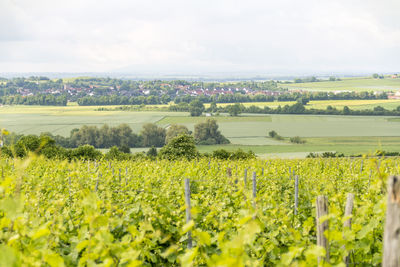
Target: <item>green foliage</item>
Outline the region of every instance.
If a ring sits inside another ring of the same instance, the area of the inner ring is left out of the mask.
[[[175,137],[183,134],[188,135],[190,134],[190,132],[186,126],[182,125],[173,124],[169,126],[166,132],[166,137],[165,142],[168,143],[169,143],[170,140]]]
[[[382,241],[387,197],[385,192],[387,175],[398,172],[399,158],[381,159],[378,164],[377,159],[348,159],[344,158],[292,160],[226,160],[211,159],[160,161],[141,160],[135,161],[73,161],[47,160],[42,157],[33,157],[20,160],[0,159],[0,166],[4,176],[0,182],[0,233],[2,241],[0,245],[0,266],[178,266],[317,266],[317,257],[324,254],[323,248],[316,246],[315,200],[318,195],[326,195],[329,200],[329,213],[325,219],[329,221],[329,231],[325,232],[330,244],[330,260],[326,266],[344,266],[343,257],[351,253],[351,265],[368,266],[378,266],[382,264]],[[355,196],[351,230],[343,227],[346,194],[352,192]],[[186,224],[183,178],[190,178],[192,220]],[[289,173],[289,169],[300,175],[298,215],[293,215],[294,182]],[[253,199],[249,174],[254,171],[257,175],[257,197]],[[187,249],[187,232],[192,232],[193,248]],[[227,178],[226,169],[231,168],[232,176]],[[247,185],[243,180],[245,168],[247,172]]]
[[[189,105],[189,111],[191,116],[201,116],[205,109],[204,105],[201,101],[196,99],[196,100],[191,101]]]
[[[182,159],[183,158],[189,160],[191,160],[197,157],[198,157],[198,153],[197,148],[196,149],[194,138],[191,136],[182,134],[170,140],[171,141],[160,150],[159,157],[162,158],[170,160]]]
[[[77,148],[69,151],[69,158],[91,160],[98,160],[102,157],[102,153],[94,148],[93,146],[89,145],[82,145],[84,146],[80,146]]]
[[[111,147],[109,151],[105,154],[104,158],[107,160],[127,160],[131,158],[131,154],[121,151],[118,147],[114,146],[112,147]]]
[[[277,140],[284,140],[284,138],[277,133],[277,132],[273,130],[268,133],[269,137],[270,137]]]
[[[212,157],[217,159],[226,160],[230,159],[231,160],[241,160],[252,159],[256,158],[255,154],[251,151],[245,152],[241,149],[239,149],[235,151],[230,152],[223,149],[214,150],[211,156]]]
[[[206,122],[196,124],[194,127],[194,137],[197,144],[202,145],[226,144],[230,143],[228,139],[224,137],[218,129],[218,125],[215,119],[207,119]]]
[[[151,158],[153,159],[157,157],[158,151],[157,153],[157,148],[153,146],[147,151],[146,155]]]
[[[306,143],[306,140],[301,139],[299,136],[294,136],[296,137],[291,137],[290,140],[291,143],[299,144],[303,144]]]
[[[237,104],[227,106],[227,109],[230,116],[237,116],[241,113],[244,108],[245,110],[245,108],[242,104],[236,103]]]
[[[155,124],[151,123],[147,123],[145,124],[144,124],[142,129],[140,133],[143,139],[143,144],[145,147],[149,147],[153,146],[158,147],[162,147],[165,143],[166,131],[163,127],[159,127]]]

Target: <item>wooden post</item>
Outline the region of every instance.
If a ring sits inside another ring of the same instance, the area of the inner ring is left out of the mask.
[[[246,188],[247,184],[247,169],[245,169],[244,172],[244,185]]]
[[[185,193],[186,211],[186,222],[187,224],[190,220],[191,222],[191,211],[190,196],[191,192],[190,191],[190,181],[187,177],[184,182],[185,182]],[[191,231],[188,231],[188,241],[187,246],[190,250],[192,247],[192,240]]]
[[[368,189],[370,187],[370,183],[372,174],[372,170],[370,170],[370,173],[368,183]]]
[[[119,168],[119,183],[121,183],[121,168]]]
[[[69,175],[68,180],[69,188],[68,186],[69,193],[69,198],[71,198],[71,178]]]
[[[363,159],[361,162],[360,173],[362,173],[363,169]]]
[[[211,161],[212,160],[209,160],[208,163],[208,169],[212,168],[210,167]]]
[[[228,167],[227,170],[227,176],[230,177],[232,176],[232,171],[230,167]]]
[[[321,195],[317,197],[316,205],[317,227],[317,245],[325,248],[326,253],[325,257],[318,257],[318,264],[319,266],[321,261],[329,262],[329,244],[327,239],[324,234],[324,233],[327,229],[328,231],[329,225],[327,220],[321,223],[320,222],[320,218],[323,216],[328,214],[328,200],[326,196]]]
[[[255,201],[257,192],[256,177],[256,172],[253,172],[252,181],[252,187],[253,201],[253,205],[255,209],[256,207],[256,199]]]
[[[400,225],[400,176],[390,176],[388,180],[388,193],[386,215],[386,219],[384,231],[383,244],[383,258],[382,267],[396,267],[400,266]]]
[[[128,173],[128,167],[125,167],[125,174],[127,177]]]
[[[345,212],[344,216],[346,217],[352,215],[353,208],[354,204],[353,205],[354,199],[354,194],[350,193],[348,194],[347,195],[346,205],[345,208]],[[352,219],[350,218],[344,222],[343,227],[351,229],[351,225]],[[343,260],[347,267],[350,263],[350,255],[348,255],[344,257]]]
[[[99,173],[98,178],[96,182],[95,191],[97,192],[98,191],[99,181],[102,175],[100,174],[102,173]]]
[[[298,213],[298,201],[299,187],[298,189],[299,183],[298,185],[299,181],[299,178],[296,174],[295,179],[295,196],[294,203],[295,207],[294,208],[294,215],[297,215]]]
[[[262,176],[264,176],[264,168],[262,168]]]

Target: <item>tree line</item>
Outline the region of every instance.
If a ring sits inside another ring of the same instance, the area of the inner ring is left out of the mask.
[[[75,138],[77,147],[73,148],[65,147],[68,138],[64,138],[60,140],[60,136],[53,136],[48,133],[43,133],[39,136],[35,135],[21,135],[11,134],[6,136],[5,145],[0,148],[0,156],[15,157],[27,157],[31,152],[43,155],[48,158],[54,158],[71,160],[78,159],[88,159],[93,160],[101,158],[123,160],[132,160],[145,157],[151,159],[159,158],[172,160],[185,158],[189,160],[200,157],[210,157],[222,159],[246,159],[256,157],[252,151],[245,152],[240,149],[232,152],[220,149],[211,153],[200,154],[197,150],[196,144],[222,144],[230,142],[218,131],[218,126],[215,120],[208,120],[203,123],[196,124],[194,135],[184,126],[173,124],[166,130],[153,124],[145,124],[140,134],[134,138],[141,136],[143,144],[152,145],[147,153],[130,153],[131,139],[133,135],[132,130],[126,125],[120,125],[116,127],[110,127],[105,125],[99,129],[91,126],[84,126],[77,130],[71,132],[71,138]],[[104,155],[98,150],[94,146],[111,146],[109,151]],[[158,152],[155,146],[161,144],[162,147]],[[102,138],[102,141],[93,140],[93,137]],[[100,136],[108,132],[109,136]]]
[[[185,103],[189,103],[195,100],[199,100],[203,103],[237,103],[260,102],[289,101],[295,101],[300,98],[317,101],[318,100],[360,100],[383,99],[387,99],[388,97],[387,93],[383,92],[379,94],[372,92],[364,91],[366,92],[342,92],[338,93],[324,92],[288,92],[277,95],[256,94],[252,95],[240,93],[230,94],[224,94],[209,96],[204,95],[194,96],[187,95],[174,97],[168,95],[156,96],[158,95],[144,96],[136,96],[132,97],[112,95],[113,96],[102,96],[98,97],[92,96],[86,96],[78,99],[77,101],[78,105],[84,106],[99,105],[146,105],[167,104],[172,101],[176,104]]]
[[[68,137],[58,135],[54,135],[48,132],[42,133],[38,138],[50,138],[56,144],[66,148],[75,148],[84,145],[90,145],[96,148],[110,148],[114,146],[118,147],[125,151],[135,147],[161,147],[168,143],[172,138],[182,134],[193,135],[196,144],[203,145],[228,144],[229,140],[221,134],[216,120],[210,119],[199,123],[194,126],[194,132],[189,131],[188,128],[183,125],[172,124],[166,129],[155,124],[151,123],[145,123],[139,133],[134,133],[127,123],[112,127],[106,124],[100,127],[84,125],[80,128],[73,129]],[[17,143],[25,135],[20,135],[12,133],[4,137],[4,144],[9,145]]]
[[[305,105],[301,102],[297,102],[292,105],[279,106],[276,108],[271,108],[267,106],[261,107],[253,105],[248,107],[241,104],[228,105],[224,107],[218,106],[213,110],[210,108],[205,110],[211,112],[225,112],[235,116],[241,113],[268,114],[298,114],[321,115],[341,115],[364,116],[400,116],[400,105],[396,109],[390,110],[386,109],[380,106],[377,106],[372,109],[354,110],[350,109],[348,106],[344,106],[343,109],[338,109],[329,105],[326,109],[306,109]]]
[[[26,96],[22,96],[17,94],[17,95],[8,96],[4,96],[0,97],[0,104],[9,105],[34,105],[55,106],[66,106],[67,104],[67,98],[65,95],[57,96],[47,94],[47,95],[42,94],[36,95]]]

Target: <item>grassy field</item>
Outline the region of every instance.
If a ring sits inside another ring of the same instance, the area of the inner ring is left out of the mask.
[[[312,108],[317,109],[326,109],[326,107],[330,105],[330,106],[335,107],[342,110],[344,106],[347,106],[351,109],[355,110],[368,109],[372,109],[377,106],[381,106],[387,109],[391,110],[397,108],[397,106],[400,106],[400,100],[386,99],[380,99],[376,100],[330,100],[314,101],[310,101],[306,106],[307,110]],[[281,102],[255,102],[243,103],[244,106],[248,107],[253,105],[261,107],[267,106],[271,108],[276,108],[279,106],[292,105],[296,103],[295,101],[285,101]],[[229,105],[233,105],[230,103],[220,103],[216,105],[223,107]],[[209,104],[205,104],[206,107],[209,107]]]
[[[222,147],[231,150],[239,148],[246,150],[251,150],[264,157],[270,156],[297,157],[313,152],[332,151],[337,151],[349,154],[368,153],[380,149],[391,151],[400,151],[400,119],[392,117],[330,116],[304,115],[259,115],[243,114],[238,117],[232,117],[224,116],[214,117],[218,122],[221,132],[231,141],[232,145],[222,146],[199,146],[200,151],[208,152]],[[25,134],[47,132],[67,136],[73,128],[78,128],[84,125],[96,125],[100,126],[106,123],[110,125],[117,125],[126,122],[135,132],[139,132],[143,124],[147,122],[152,122],[164,127],[174,123],[186,125],[192,131],[196,123],[204,121],[206,117],[189,118],[188,113],[176,112],[155,112],[99,111],[95,111],[96,107],[82,107],[78,106],[56,107],[14,106],[12,107],[0,107],[0,128],[6,128],[12,131]],[[286,138],[282,142],[266,137],[270,130],[274,130]],[[290,143],[287,139],[294,136],[299,136],[307,140],[306,144],[298,145]]]
[[[367,77],[359,77],[357,78],[344,78],[340,81],[327,81],[308,83],[279,84],[280,87],[284,88],[293,89],[297,89],[313,91],[337,91],[341,90],[356,91],[370,91],[368,90],[377,91],[400,90],[400,78],[393,79],[389,77],[385,77],[385,79],[375,79]]]

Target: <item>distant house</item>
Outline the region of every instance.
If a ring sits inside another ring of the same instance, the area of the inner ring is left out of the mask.
[[[388,95],[388,99],[392,99],[396,100],[400,99],[400,91],[397,91],[397,92],[393,94],[393,93]]]

